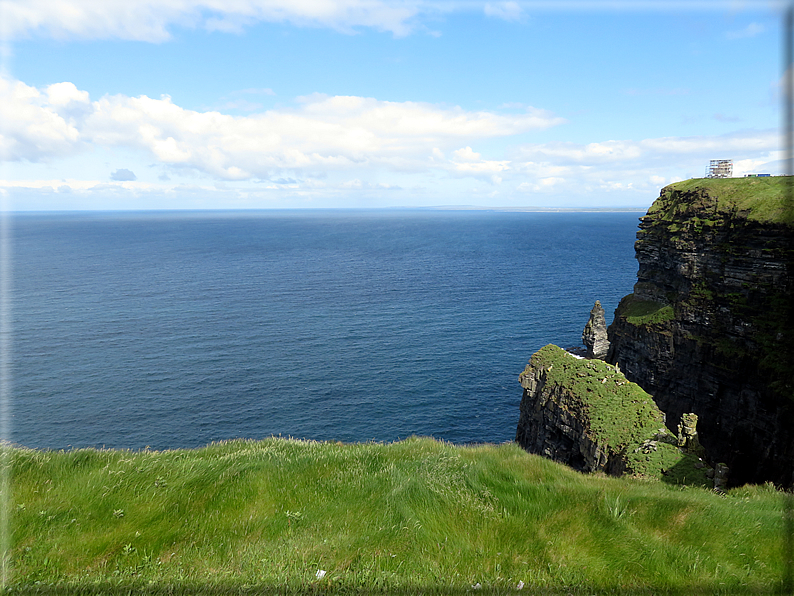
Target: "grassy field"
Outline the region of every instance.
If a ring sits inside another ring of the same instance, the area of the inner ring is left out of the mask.
[[[545,594],[657,594],[766,593],[778,586],[784,571],[782,561],[783,494],[770,487],[745,487],[721,496],[705,489],[673,486],[656,481],[584,475],[521,450],[514,444],[460,447],[416,437],[393,444],[337,444],[272,438],[261,441],[230,441],[195,450],[164,451],[75,450],[64,452],[12,449],[11,564],[6,587],[8,593],[76,594],[379,593],[415,594],[514,593]]]

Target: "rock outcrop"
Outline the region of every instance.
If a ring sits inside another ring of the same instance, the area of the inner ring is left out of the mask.
[[[792,364],[791,290],[794,279],[792,272],[792,218],[784,199],[784,178],[774,178],[714,179],[693,180],[666,186],[641,222],[635,247],[639,268],[635,291],[621,301],[609,330],[610,349],[606,361],[619,364],[626,377],[642,386],[666,414],[669,430],[685,427],[684,413],[695,413],[698,418],[698,440],[713,461],[722,463],[719,474],[722,478],[726,464],[730,471],[730,484],[771,481],[789,487],[794,479],[794,370]]]
[[[554,345],[548,345],[534,354],[519,379],[524,389],[521,405],[516,440],[527,451],[561,462],[583,472],[601,471],[615,475],[628,474],[666,479],[670,482],[711,485],[705,474],[708,469],[695,455],[679,449],[678,440],[664,425],[664,416],[651,397],[637,385],[628,381],[616,367],[599,360],[590,360],[575,356]]]
[[[586,348],[586,358],[592,358],[603,359],[608,355],[609,345],[607,327],[605,319],[605,312],[599,300],[596,300],[595,304],[590,313],[589,319],[582,333],[582,341]]]

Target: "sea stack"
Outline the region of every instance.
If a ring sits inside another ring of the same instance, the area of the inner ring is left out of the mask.
[[[605,359],[609,350],[609,345],[606,322],[605,321],[605,311],[597,299],[590,313],[590,317],[582,333],[582,341],[587,349],[586,358]]]

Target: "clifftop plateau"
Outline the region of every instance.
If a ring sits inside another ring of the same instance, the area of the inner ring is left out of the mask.
[[[698,219],[704,219],[703,223],[727,218],[739,221],[775,225],[779,224],[790,225],[794,222],[794,206],[787,204],[785,183],[787,179],[781,176],[764,178],[698,178],[674,183],[663,188],[658,199],[652,204],[643,220],[649,218],[660,221],[684,220],[692,218],[692,225],[698,225]]]

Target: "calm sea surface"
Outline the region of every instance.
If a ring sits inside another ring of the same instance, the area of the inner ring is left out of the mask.
[[[632,246],[640,213],[508,213],[473,211],[377,211],[184,212],[47,214],[15,215],[12,220],[13,415],[11,437],[15,443],[38,448],[97,447],[162,449],[200,446],[216,440],[279,435],[320,440],[392,441],[415,434],[461,443],[513,440],[522,390],[516,379],[531,354],[545,344],[578,345],[593,302],[600,298],[610,320],[620,297],[631,292],[637,270]]]

